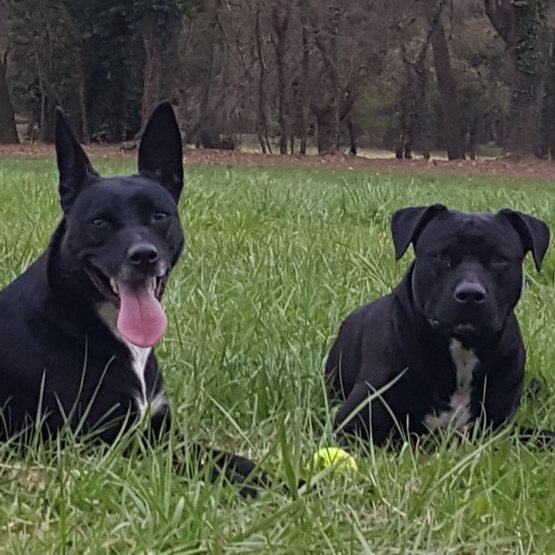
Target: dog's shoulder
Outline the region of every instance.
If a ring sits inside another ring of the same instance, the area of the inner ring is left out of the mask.
[[[381,344],[381,340],[388,334],[391,328],[391,312],[393,308],[393,295],[386,295],[359,307],[349,314],[342,323],[328,359],[328,368],[337,364],[336,359],[341,356],[353,356],[358,359],[364,344]],[[372,337],[372,342],[367,341],[368,337]]]
[[[391,317],[394,306],[394,298],[392,294],[388,294],[361,306],[357,308],[348,315],[341,325],[340,333],[354,333],[361,334],[365,331],[370,330],[385,329]]]
[[[8,361],[22,361],[32,354],[33,348],[40,340],[40,335],[51,330],[50,320],[56,321],[56,314],[48,312],[48,291],[46,280],[45,268],[46,264],[44,255],[38,259],[26,270],[0,292],[0,338],[0,370],[3,374],[6,369],[12,366]]]
[[[18,313],[25,310],[27,305],[36,305],[43,301],[46,290],[46,256],[43,254],[30,266],[3,289],[0,292],[0,309],[3,315],[0,326],[5,326],[9,325],[9,321],[8,316],[13,316],[12,311],[16,310]],[[5,312],[10,310],[10,315]]]

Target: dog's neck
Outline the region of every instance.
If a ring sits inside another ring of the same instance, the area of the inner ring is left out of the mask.
[[[392,294],[403,317],[409,322],[417,326],[419,333],[425,335],[436,335],[433,329],[420,310],[417,308],[412,285],[412,278],[414,265],[413,261],[401,281],[393,291]]]
[[[129,360],[132,370],[136,376],[139,386],[139,390],[135,398],[138,410],[141,416],[145,415],[148,403],[147,387],[145,379],[146,366],[152,351],[152,347],[142,348],[132,344],[123,337],[122,337],[117,328],[116,324],[118,316],[118,309],[111,303],[106,301],[98,304],[96,309],[99,317],[118,341],[124,345],[129,355]]]

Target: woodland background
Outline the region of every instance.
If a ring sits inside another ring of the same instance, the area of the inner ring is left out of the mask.
[[[365,148],[388,149],[400,158],[440,150],[452,160],[492,153],[551,158],[555,150],[555,6],[554,0],[243,0],[0,0],[0,143],[52,142],[56,106],[62,107],[84,143],[135,142],[148,115],[160,100],[170,100],[176,108],[186,142],[201,148],[237,149],[249,144],[264,152],[305,154],[311,146],[323,155],[340,151],[355,154]]]

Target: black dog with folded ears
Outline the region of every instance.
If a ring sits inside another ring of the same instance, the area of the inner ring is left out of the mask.
[[[140,144],[138,159],[139,172],[135,175],[103,178],[93,168],[80,144],[59,111],[56,128],[56,151],[59,174],[59,193],[63,216],[46,252],[26,271],[0,293],[0,405],[1,411],[0,440],[4,440],[40,422],[39,431],[46,437],[56,437],[65,426],[112,443],[125,428],[146,416],[150,437],[159,439],[169,428],[171,414],[166,390],[153,348],[164,334],[167,323],[161,300],[168,278],[184,247],[184,237],[178,211],[178,203],[184,182],[181,137],[172,107],[164,102],[156,110],[147,125]],[[255,465],[247,459],[214,451],[209,451],[217,466],[241,481],[253,472]],[[193,451],[204,456],[207,452],[197,447]]]
[[[350,435],[360,436],[381,445],[389,438],[405,438],[452,426],[462,429],[478,424],[487,429],[496,429],[511,420],[519,405],[523,389],[526,353],[514,310],[521,295],[524,277],[522,265],[526,253],[531,252],[538,271],[548,248],[551,235],[546,224],[531,216],[511,210],[503,210],[495,214],[475,214],[452,211],[441,205],[401,209],[392,216],[392,231],[396,259],[400,259],[412,242],[416,256],[402,280],[392,293],[357,309],[344,321],[327,361],[326,372],[332,383],[332,397],[342,402],[335,423],[340,442]]]

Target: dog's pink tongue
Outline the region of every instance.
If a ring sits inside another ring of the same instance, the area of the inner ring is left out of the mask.
[[[146,284],[142,284],[138,287],[131,287],[128,283],[117,281],[120,300],[120,307],[117,322],[117,328],[123,337],[136,346],[145,348],[153,346],[158,343],[166,331],[167,323],[167,318],[161,305],[154,295],[154,291],[147,288]]]

